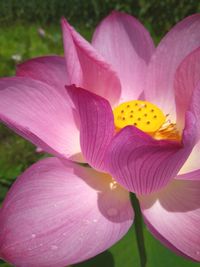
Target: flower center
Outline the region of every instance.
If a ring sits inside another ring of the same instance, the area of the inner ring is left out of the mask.
[[[150,135],[159,140],[162,139],[180,140],[180,136],[176,128],[176,124],[173,123],[169,120],[167,120],[168,116],[163,113],[157,106],[149,102],[140,100],[132,100],[134,101],[125,102],[116,107],[113,111],[114,116],[114,120],[116,131],[118,131],[125,127],[129,125],[133,125],[144,132],[148,133]]]

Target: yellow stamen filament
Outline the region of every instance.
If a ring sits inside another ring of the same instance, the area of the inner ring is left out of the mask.
[[[147,133],[156,139],[160,140],[161,139],[180,140],[180,135],[176,129],[176,125],[167,120],[168,115],[164,115],[164,113],[155,105],[149,102],[140,100],[135,100],[123,103],[118,106],[113,110],[115,127],[117,132],[118,131],[125,127],[129,125],[133,125],[143,131]]]
[[[166,139],[170,140],[181,141],[181,137],[177,129],[176,128],[176,124],[169,122],[171,121],[166,121],[159,130],[154,133],[153,136],[155,139],[159,140]]]

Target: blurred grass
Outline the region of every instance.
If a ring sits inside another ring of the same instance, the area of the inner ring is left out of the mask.
[[[13,55],[19,55],[22,61],[32,57],[50,54],[63,54],[60,27],[59,25],[52,25],[44,27],[46,33],[45,37],[40,37],[38,33],[39,24],[18,24],[14,26],[0,27],[0,58],[1,62],[0,67],[0,76],[4,76],[13,75],[15,71],[16,60],[12,59]],[[35,152],[35,147],[9,130],[4,126],[0,124],[0,179],[1,183],[0,188],[0,202],[2,201],[7,191],[9,182],[10,183],[25,169],[40,158],[46,156]],[[108,251],[90,260],[80,264],[74,265],[77,267],[98,267],[102,266],[109,267],[113,266],[118,267],[126,266],[124,267],[139,267],[139,260],[134,232],[131,229],[128,234]],[[144,226],[145,235],[145,239],[148,256],[148,263],[147,267],[167,267],[171,266],[176,267],[194,267],[200,266],[200,264],[189,261],[177,256],[163,246],[151,236]],[[79,28],[79,31],[88,39],[90,39],[92,31],[90,28],[84,26]],[[1,261],[0,265],[5,267],[11,266]]]
[[[11,57],[17,55],[21,58],[20,62],[30,58],[50,54],[57,54],[62,55],[63,53],[61,34],[60,24],[59,23],[55,26],[53,25],[47,26],[43,28],[39,25],[35,24],[18,24],[7,26],[0,27],[0,63],[0,77],[14,75],[15,71],[15,66],[17,62]],[[88,39],[91,37],[92,29],[85,26],[84,30],[80,27],[77,29],[85,34],[82,34]],[[45,34],[44,37],[41,37],[38,32],[40,29],[44,30]]]
[[[13,75],[15,70],[15,60],[11,59],[13,55],[19,55],[22,60],[29,58],[46,54],[52,54],[61,53],[62,49],[62,45],[60,36],[60,32],[59,25],[56,27],[52,27],[48,28],[48,33],[52,34],[52,41],[47,41],[39,37],[38,30],[39,26],[35,25],[25,25],[17,24],[19,25],[4,27],[6,26],[0,28],[0,41],[1,45],[0,52],[0,58],[1,62],[0,67],[0,75],[3,76]]]
[[[21,23],[38,23],[46,25],[53,24],[58,25],[61,16],[67,17],[72,23],[72,24],[89,26],[94,28],[98,22],[110,12],[114,10],[124,11],[133,15],[140,19],[145,25],[151,25],[152,29],[154,29],[157,37],[168,31],[171,26],[183,18],[189,15],[200,11],[200,2],[192,0],[167,0],[163,1],[153,0],[103,0],[86,0],[82,1],[78,0],[29,0],[2,0],[0,3],[0,24],[13,25],[17,21],[21,21]]]

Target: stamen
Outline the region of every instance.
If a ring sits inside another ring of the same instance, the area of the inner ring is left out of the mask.
[[[181,137],[176,127],[176,124],[169,122],[171,123],[166,123],[168,122],[164,123],[160,129],[154,133],[153,137],[158,140],[166,139],[171,140],[177,141],[181,141]]]

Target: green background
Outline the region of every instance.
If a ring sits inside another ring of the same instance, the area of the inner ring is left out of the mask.
[[[189,15],[200,11],[200,2],[196,1],[154,1],[139,0],[135,1],[127,0],[123,1],[105,0],[82,1],[74,0],[37,0],[33,1],[21,0],[0,0],[0,77],[14,75],[15,71],[15,67],[18,62],[12,55],[19,56],[20,61],[33,57],[49,54],[63,54],[62,43],[60,28],[60,19],[63,15],[69,20],[84,37],[90,40],[93,31],[98,22],[112,10],[121,10],[135,16],[148,28],[157,44],[161,38],[176,22]],[[12,132],[2,125],[0,125],[0,202],[2,202],[9,187],[19,174],[25,169],[40,158],[46,156],[35,153],[35,147]],[[137,249],[135,236],[134,226],[123,239],[107,251],[86,262],[75,265],[89,267],[101,266],[110,267],[139,267],[139,257]],[[148,262],[147,267],[185,267],[200,266],[200,264],[182,258],[177,256],[162,245],[152,237],[144,225],[144,233]],[[45,36],[41,37],[38,33],[39,27],[45,30]],[[1,261],[0,261],[0,266],[11,266]]]

